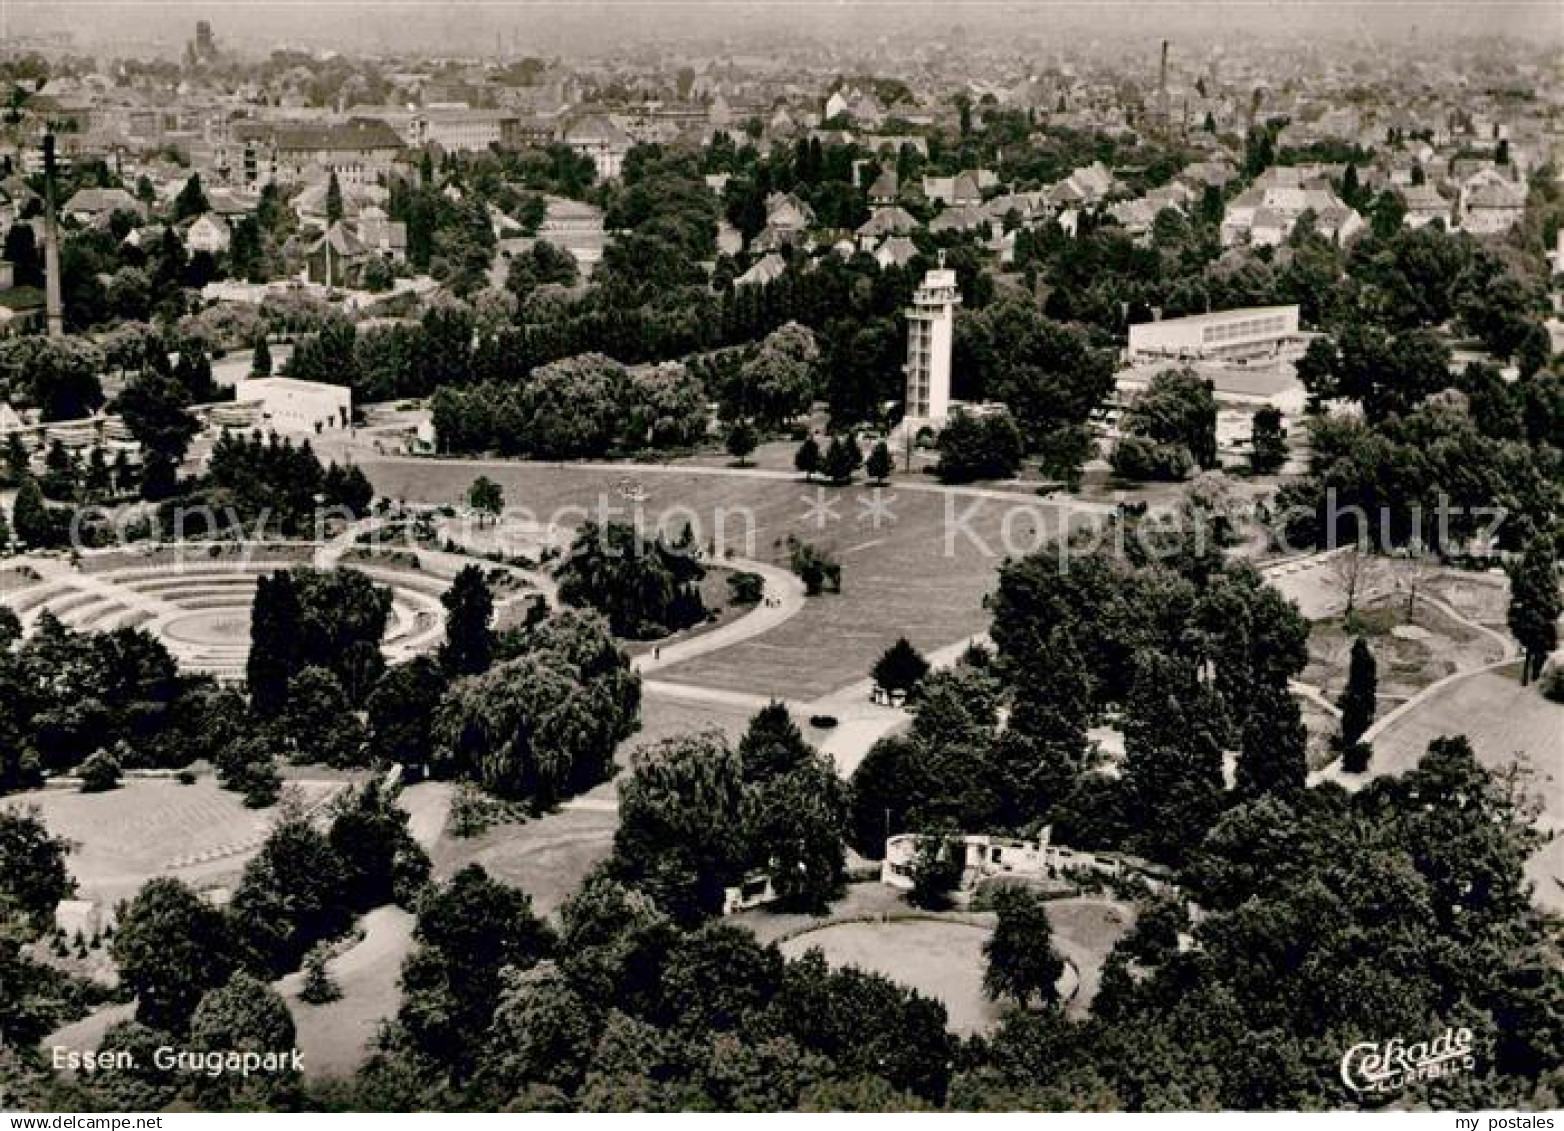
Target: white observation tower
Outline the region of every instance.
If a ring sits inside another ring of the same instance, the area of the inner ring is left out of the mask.
[[[913,433],[925,426],[938,427],[945,422],[950,410],[952,348],[956,307],[961,303],[955,270],[945,268],[943,251],[939,267],[929,271],[913,297],[912,306],[905,312],[908,324],[908,341],[905,367],[906,383],[903,426]]]

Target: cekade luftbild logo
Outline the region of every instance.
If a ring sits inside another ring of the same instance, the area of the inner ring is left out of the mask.
[[[1419,1082],[1442,1078],[1475,1069],[1473,1033],[1469,1028],[1448,1028],[1433,1040],[1407,1044],[1397,1037],[1381,1043],[1361,1042],[1348,1049],[1341,1062],[1340,1075],[1345,1087],[1356,1093],[1388,1093],[1401,1090]]]

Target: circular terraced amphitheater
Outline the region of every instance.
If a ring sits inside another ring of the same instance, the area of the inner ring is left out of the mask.
[[[57,560],[33,562],[38,576],[18,585],[8,583],[0,600],[17,612],[28,631],[46,609],[79,631],[106,631],[123,627],[142,627],[161,640],[184,669],[233,680],[243,676],[249,648],[250,612],[259,576],[314,561],[314,548],[306,545],[225,547],[223,554],[175,554],[157,549],[141,555],[121,552],[87,558],[79,570]],[[444,612],[440,599],[452,580],[444,572],[356,561],[350,566],[392,591],[392,609],[382,648],[392,664],[436,647],[443,635]]]

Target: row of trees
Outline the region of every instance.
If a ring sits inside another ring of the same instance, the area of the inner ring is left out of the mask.
[[[697,445],[708,434],[709,416],[702,384],[681,365],[670,364],[632,371],[607,356],[588,354],[537,367],[523,382],[507,385],[481,384],[464,389],[443,386],[431,400],[432,419],[441,449],[455,454],[488,451],[546,459],[592,458],[618,451],[681,449]]]
[[[368,515],[374,490],[358,465],[322,465],[308,438],[297,444],[273,434],[263,439],[258,432],[246,435],[226,430],[213,442],[203,499],[220,513],[250,525],[258,522],[284,536],[317,536],[324,511],[336,518]]]

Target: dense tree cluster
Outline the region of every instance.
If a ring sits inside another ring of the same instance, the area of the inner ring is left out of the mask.
[[[1012,1014],[993,1036],[970,1047],[952,1090],[952,1104],[986,1107],[1295,1109],[1349,1102],[1337,1081],[1341,1053],[1366,1033],[1439,1033],[1457,1016],[1477,1037],[1476,1070],[1416,1085],[1401,1100],[1443,1106],[1530,1105],[1543,1095],[1564,1034],[1558,1021],[1559,983],[1544,972],[1559,954],[1527,901],[1522,866],[1534,840],[1510,782],[1479,767],[1464,739],[1440,739],[1417,769],[1401,777],[1381,779],[1354,796],[1327,785],[1289,799],[1273,795],[1236,806],[1213,828],[1184,874],[1189,891],[1208,915],[1194,931],[1194,947],[1138,945],[1132,960],[1125,941],[1107,965],[1091,1021],[1072,1025],[1056,1014]],[[1264,1054],[1256,1056],[1256,1034],[1263,1034]]]
[[[482,673],[455,680],[436,709],[431,732],[431,768],[440,775],[471,778],[502,797],[527,800],[541,809],[602,781],[612,768],[615,749],[639,724],[640,683],[600,617],[569,609],[520,633],[510,654]]]
[[[700,587],[706,571],[701,552],[687,526],[679,538],[643,538],[635,526],[611,522],[603,526],[589,520],[579,530],[557,574],[560,600],[569,605],[593,609],[605,616],[614,635],[631,639],[652,639],[701,623],[707,615]]]
[[[1211,383],[1189,370],[1166,370],[1154,376],[1146,389],[1134,398],[1125,409],[1120,420],[1120,437],[1110,457],[1115,473],[1127,479],[1184,480],[1195,468],[1208,469],[1218,466],[1216,447],[1217,408]]]
[[[1013,478],[1019,470],[1024,451],[1022,435],[1009,411],[977,413],[959,410],[954,412],[941,430],[936,441],[939,454],[936,472],[942,482],[959,484],[980,480],[1000,480]]]
[[[819,912],[841,890],[844,874],[843,836],[848,812],[847,790],[829,759],[810,748],[782,704],[773,704],[754,716],[737,749],[713,732],[675,739],[636,752],[630,778],[621,786],[620,822],[609,870],[654,899],[658,906],[683,924],[697,922],[722,910],[725,890],[755,878],[769,882],[784,906]]]
[[[990,665],[980,655],[923,678],[909,732],[877,743],[854,774],[854,847],[878,857],[886,835],[948,824],[966,831],[1022,831],[1050,821],[1064,843],[1128,850],[1172,863],[1197,842],[1230,802],[1223,778],[1223,753],[1237,751],[1240,793],[1293,793],[1304,784],[1303,728],[1286,683],[1305,666],[1307,626],[1295,609],[1246,566],[1225,566],[1212,555],[1137,562],[1104,549],[1050,548],[1005,566],[992,602],[997,659]],[[1101,775],[1086,730],[1111,715],[1124,736],[1125,754],[1117,776]],[[1068,553],[1068,569],[1059,569],[1060,552]]]
[[[356,1092],[372,1108],[421,1102],[419,1097],[438,1093],[459,1106],[604,1110],[705,1108],[767,1110],[861,1102],[906,1105],[942,1097],[955,1044],[945,1030],[944,1007],[876,975],[828,968],[818,953],[790,963],[740,928],[717,923],[681,930],[639,893],[604,875],[595,876],[563,907],[558,935],[537,919],[524,895],[494,881],[474,866],[430,893],[420,907],[415,951],[404,967],[405,1002],[379,1056],[361,1073]],[[490,1042],[465,1039],[479,1030],[495,1034]]]
[[[225,430],[214,442],[208,469],[208,488],[203,496],[222,518],[251,524],[259,522],[285,536],[317,535],[325,519],[367,515],[373,492],[363,471],[355,465],[322,465],[307,438],[298,444],[274,434],[264,439],[256,432],[246,436]]]
[[[1560,381],[1552,374],[1540,374],[1510,389],[1438,398],[1377,425],[1341,415],[1310,420],[1311,453],[1309,475],[1280,489],[1274,503],[1279,524],[1292,547],[1352,545],[1369,538],[1381,550],[1416,542],[1441,552],[1456,551],[1473,539],[1491,536],[1502,548],[1518,548],[1535,532],[1550,530],[1559,512],[1564,475],[1555,427],[1558,421]]]
[[[430,403],[434,426],[442,449],[452,453],[489,451],[547,459],[596,458],[619,450],[630,451],[690,448],[704,438],[709,427],[704,388],[683,366],[671,364],[633,371],[603,355],[587,354],[540,366],[520,385],[481,384],[465,389],[442,387]]]
[[[1006,404],[1019,430],[1024,452],[1050,454],[1068,450],[1071,431],[1082,428],[1113,387],[1113,362],[1110,352],[1095,345],[1085,329],[1047,318],[1033,302],[1019,297],[1002,300],[984,309],[963,313],[957,323],[953,368],[966,384],[955,389],[956,395],[975,400],[991,400]],[[1049,468],[1055,475],[1066,468]]]
[[[0,1054],[0,1061],[7,1073],[7,1088],[12,1087],[21,1050],[26,1050],[91,1000],[83,987],[54,967],[37,959],[31,947],[53,927],[55,907],[61,899],[71,898],[76,888],[65,862],[69,844],[51,835],[34,810],[0,809],[0,1025],[8,1035],[9,1047]]]
[[[1564,1045],[1556,940],[1528,901],[1523,867],[1536,842],[1514,781],[1481,768],[1464,740],[1438,739],[1417,769],[1350,794],[1334,786],[1249,798],[1229,809],[1195,845],[1179,879],[1204,912],[1193,926],[1175,902],[1153,902],[1108,959],[1091,1015],[1078,1020],[1053,1007],[1011,1010],[989,1034],[960,1041],[948,1034],[943,1007],[872,973],[829,967],[818,951],[790,961],[733,924],[670,918],[646,883],[666,897],[690,883],[648,856],[621,878],[614,864],[592,876],[562,908],[557,933],[536,915],[526,895],[472,866],[425,890],[402,979],[403,1003],[374,1056],[351,1084],[332,1087],[359,1108],[670,1109],[911,1108],[928,1103],[958,1109],[1292,1109],[1342,1105],[1340,1054],[1370,1032],[1440,1033],[1454,1016],[1475,1035],[1475,1069],[1411,1085],[1409,1098],[1441,1107],[1529,1107],[1544,1103]],[[115,950],[141,1003],[141,1020],[201,1038],[283,1031],[284,1017],[244,978],[246,921],[210,908],[174,881],[156,880],[132,904]],[[683,765],[635,802],[681,832],[679,859],[713,864],[726,849],[722,831],[701,829],[699,800],[715,802],[724,825],[741,808],[747,774],[777,772],[795,746],[758,722],[770,752],[752,760],[712,738],[652,759]],[[1060,974],[1044,904],[1024,892],[1005,893],[988,951],[990,992],[1021,1001],[1049,998]],[[310,923],[320,876],[334,874],[321,842],[291,827],[267,858],[290,870],[312,865],[284,924]],[[229,959],[177,960],[195,937],[230,941]],[[105,1090],[138,1083],[108,1072],[84,1085]],[[146,1035],[125,1026],[113,1033],[112,1048]],[[254,884],[282,879],[257,866]],[[154,928],[166,947],[142,945]]]
[[[70,770],[108,743],[126,768],[181,765],[189,760],[188,731],[205,683],[200,679],[181,675],[166,648],[146,631],[130,627],[95,633],[76,633],[45,609],[30,635],[16,646],[0,648],[0,794],[37,784],[41,774]],[[14,624],[14,617],[0,618]]]
[[[329,674],[350,703],[361,704],[385,668],[380,646],[391,612],[391,593],[360,572],[349,569],[319,571],[303,566],[259,578],[251,616],[251,647],[247,667],[247,684],[255,710],[264,717],[277,714],[290,703],[296,678],[313,668]]]
[[[813,402],[816,392],[816,370],[820,355],[814,336],[806,327],[790,322],[769,333],[753,354],[739,365],[725,371],[718,393],[720,411],[724,419],[753,421],[763,428],[778,428],[805,412]]]
[[[53,338],[19,335],[0,340],[0,398],[21,407],[37,407],[44,421],[79,419],[89,415],[102,405],[104,397],[99,376],[105,368],[102,352],[90,342],[78,337]]]

